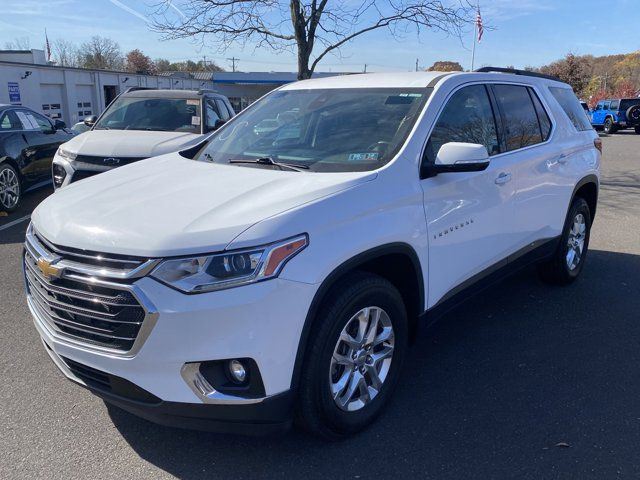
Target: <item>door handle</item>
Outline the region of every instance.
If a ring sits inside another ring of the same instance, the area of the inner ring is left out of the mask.
[[[501,172],[495,180],[495,184],[500,185],[506,184],[507,183],[512,179],[512,175],[511,173]]]
[[[561,154],[558,158],[557,162],[561,164],[565,164],[568,162],[569,158],[566,154]]]

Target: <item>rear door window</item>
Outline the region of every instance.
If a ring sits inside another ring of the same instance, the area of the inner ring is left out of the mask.
[[[558,102],[565,113],[571,122],[578,131],[586,131],[592,129],[591,123],[584,113],[584,110],[572,90],[568,88],[554,87],[549,87],[549,91]],[[603,104],[599,103],[596,108],[596,110],[601,110]]]
[[[493,87],[497,101],[501,108],[504,123],[506,150],[510,151],[541,143],[543,139],[537,113],[528,90],[526,86],[510,85],[494,85]]]
[[[549,117],[547,113],[534,90],[529,88],[529,93],[533,102],[536,113],[538,117],[539,124],[542,137],[542,141],[546,141],[549,137],[551,130],[551,122]]]
[[[621,103],[617,100],[613,101],[612,101],[610,105],[610,109],[615,110],[617,110],[619,107],[619,103]]]

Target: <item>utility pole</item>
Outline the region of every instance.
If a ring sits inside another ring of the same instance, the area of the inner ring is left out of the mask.
[[[364,66],[363,73],[367,73],[367,64],[364,64]]]
[[[239,61],[239,58],[233,57],[229,58],[227,58],[227,60],[232,62],[232,72],[236,73],[236,62]]]
[[[415,71],[417,72],[419,68],[419,59],[416,59],[415,66]]]

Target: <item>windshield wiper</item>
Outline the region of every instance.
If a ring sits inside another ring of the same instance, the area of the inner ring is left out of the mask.
[[[274,160],[270,157],[262,157],[255,160],[235,159],[228,160],[230,164],[253,164],[275,166],[279,167],[282,169],[289,169],[295,171],[309,170],[309,166],[305,165],[295,164],[291,164],[278,162]]]

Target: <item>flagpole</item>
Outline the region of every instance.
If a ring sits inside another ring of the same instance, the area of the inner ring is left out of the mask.
[[[477,27],[477,22],[474,22],[475,27],[474,25],[473,43],[472,52],[471,67],[471,71],[474,71],[475,54],[476,44],[477,35],[477,31],[478,25]]]

